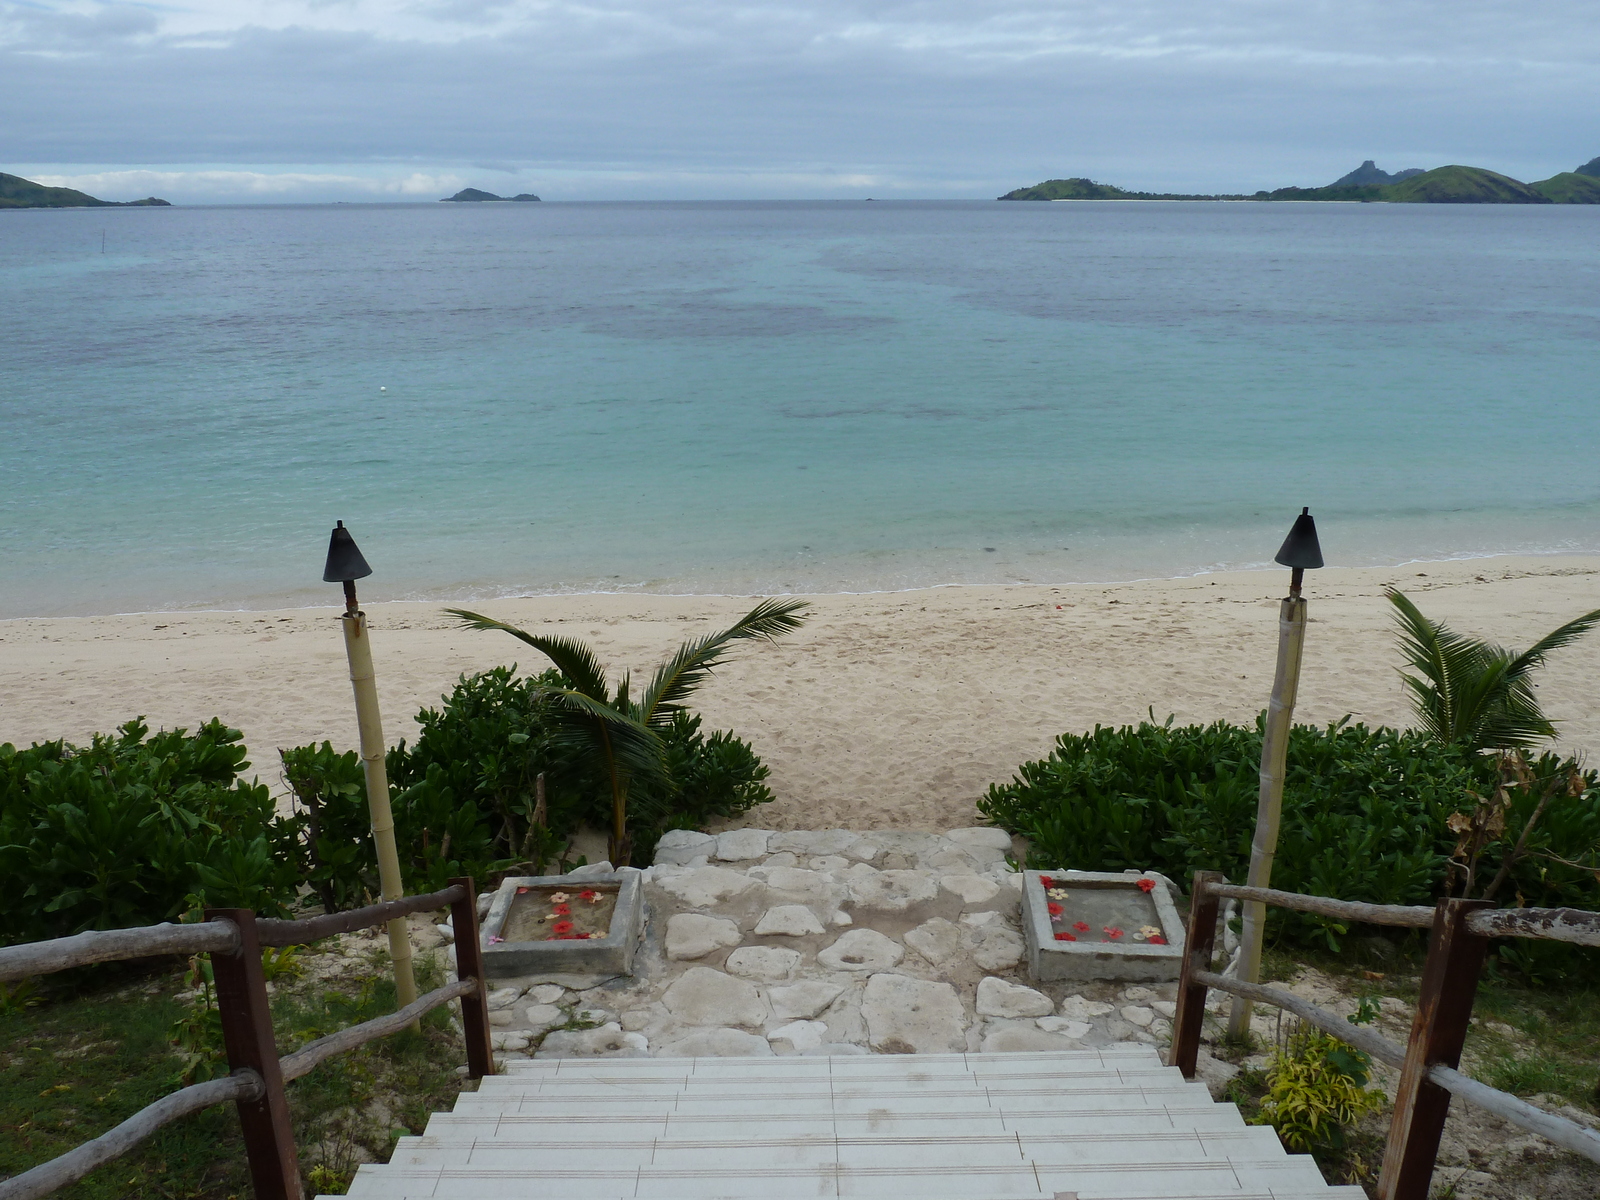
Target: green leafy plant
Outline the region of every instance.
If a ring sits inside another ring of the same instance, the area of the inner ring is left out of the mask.
[[[418,713],[419,734],[414,744],[403,743],[388,752],[387,767],[394,789],[391,801],[407,890],[433,890],[453,876],[469,875],[487,882],[506,872],[540,874],[554,862],[580,824],[608,822],[611,808],[607,778],[585,745],[574,741],[557,714],[555,694],[565,677],[553,669],[532,677],[518,676],[514,664],[461,678],[439,706]],[[703,734],[699,717],[679,708],[655,735],[660,743],[659,773],[632,781],[627,827],[636,854],[648,855],[662,832],[739,814],[772,798],[764,782],[768,771],[748,743],[725,731]],[[283,751],[284,773],[303,812],[307,872],[329,910],[360,904],[377,889],[362,769],[355,753],[338,754],[327,743]]]
[[[1061,736],[1049,757],[1022,765],[1012,782],[991,787],[978,808],[991,822],[1030,840],[1029,865],[1115,871],[1154,868],[1186,882],[1196,869],[1216,869],[1242,879],[1248,866],[1258,783],[1262,723],[1175,727],[1170,721]],[[1492,795],[1501,784],[1501,761],[1421,732],[1374,729],[1344,721],[1323,728],[1300,725],[1291,730],[1281,834],[1272,882],[1283,889],[1384,904],[1430,904],[1443,891],[1459,836],[1449,823],[1471,796]],[[1571,760],[1547,754],[1521,762],[1526,782],[1508,786],[1509,816],[1500,833],[1482,841],[1477,870],[1507,875],[1499,896],[1530,904],[1600,908],[1600,778]],[[1345,932],[1336,922],[1272,909],[1272,928],[1299,941],[1337,946]],[[1544,806],[1518,853],[1516,841],[1542,801]]]
[[[240,777],[249,766],[240,732],[214,720],[191,732],[181,729],[152,733],[138,718],[82,747],[55,740],[19,750],[8,743],[0,746],[0,941],[48,938],[90,929],[118,928],[172,920],[185,909],[188,894],[201,891],[210,905],[251,907],[269,915],[284,915],[296,892],[300,871],[296,823],[278,815],[267,787]]]
[[[629,793],[637,781],[659,786],[667,777],[661,737],[691,694],[703,684],[736,641],[773,640],[803,623],[804,601],[764,601],[727,629],[684,644],[660,667],[637,700],[632,697],[630,676],[624,675],[613,690],[593,649],[575,638],[541,636],[466,610],[446,609],[470,629],[505,631],[549,657],[563,677],[563,683],[540,688],[554,702],[551,712],[563,741],[583,748],[602,775],[611,801],[611,860],[620,866],[630,862],[632,850],[628,818]]]
[[[1366,1113],[1381,1108],[1385,1100],[1381,1090],[1366,1088],[1371,1062],[1365,1054],[1315,1027],[1299,1025],[1276,1050],[1266,1072],[1266,1092],[1253,1123],[1272,1125],[1286,1148],[1295,1153],[1342,1148],[1349,1127]]]
[[[1532,677],[1550,652],[1569,644],[1600,623],[1600,610],[1592,611],[1558,627],[1525,651],[1516,652],[1485,641],[1464,636],[1425,616],[1403,593],[1390,587],[1385,593],[1396,609],[1403,657],[1415,673],[1401,672],[1423,730],[1437,738],[1473,749],[1522,749],[1556,736],[1555,727],[1543,712],[1533,690]]]
[[[326,913],[357,906],[378,893],[376,862],[370,839],[364,771],[357,751],[338,753],[327,742],[280,750],[283,777],[303,814],[301,830],[305,853],[305,881],[318,894]]]
[[[190,957],[186,982],[193,992],[179,999],[185,1004],[185,1010],[172,1025],[169,1037],[179,1064],[176,1081],[184,1086],[227,1075],[228,1071],[223,1045],[221,1018],[216,999],[214,977],[209,954]]]

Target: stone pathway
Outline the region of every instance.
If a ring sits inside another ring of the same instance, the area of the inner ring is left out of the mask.
[[[1019,925],[1021,876],[1006,865],[1012,839],[1003,831],[979,826],[944,833],[734,830],[717,835],[675,830],[660,841],[654,865],[643,871],[647,924],[632,976],[602,981],[547,976],[505,981],[489,998],[495,1050],[505,1058],[673,1057],[1071,1051],[1131,1042],[1166,1048],[1176,985],[1032,984],[1025,978],[1024,945]],[[575,1016],[591,1028],[562,1029]]]

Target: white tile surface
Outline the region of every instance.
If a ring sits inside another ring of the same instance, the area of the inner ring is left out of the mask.
[[[1284,1154],[1271,1130],[1245,1126],[1233,1106],[1213,1104],[1203,1085],[1185,1082],[1146,1046],[1116,1046],[1093,1050],[1017,1055],[951,1054],[798,1059],[540,1060],[521,1062],[459,1099],[454,1113],[433,1115],[424,1136],[400,1139],[392,1164],[362,1167],[349,1194],[357,1198],[463,1200],[783,1200],[916,1196],[918,1200],[1005,1200],[1077,1192],[1081,1200],[1359,1200],[1360,1189],[1326,1187],[1309,1158]]]

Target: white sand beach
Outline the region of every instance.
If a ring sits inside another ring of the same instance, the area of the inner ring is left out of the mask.
[[[1019,762],[1046,754],[1058,733],[1175,714],[1177,721],[1248,720],[1267,702],[1276,649],[1276,601],[1288,586],[1282,570],[1112,585],[975,587],[816,597],[809,624],[777,645],[745,645],[697,698],[708,727],[732,728],[752,742],[771,768],[776,802],[750,815],[749,823],[773,828],[942,829],[973,824],[975,802],[990,782],[1008,779]],[[190,725],[217,715],[245,732],[257,772],[277,788],[276,748],[329,738],[338,747],[353,747],[356,731],[335,607],[268,612],[188,613],[0,621],[0,741],[79,740],[141,714],[154,726]],[[1366,723],[1408,723],[1385,584],[1400,586],[1430,615],[1464,632],[1520,648],[1572,617],[1600,606],[1600,557],[1487,558],[1379,569],[1327,569],[1307,576],[1311,618],[1297,720],[1326,723],[1348,713]],[[417,708],[435,704],[459,674],[510,662],[541,670],[536,654],[505,635],[460,630],[437,603],[393,603],[369,606],[381,699],[390,740],[412,736]],[[486,601],[474,607],[498,618],[590,640],[612,670],[646,674],[676,645],[748,610],[750,598],[589,595]],[[1600,750],[1600,633],[1556,654],[1540,678],[1540,696],[1568,751]]]

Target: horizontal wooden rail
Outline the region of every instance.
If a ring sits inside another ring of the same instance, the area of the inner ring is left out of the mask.
[[[1445,1066],[1435,1064],[1428,1070],[1429,1079],[1462,1099],[1594,1161],[1600,1162],[1600,1134],[1558,1115],[1540,1109]],[[1406,1050],[1371,1029],[1352,1025],[1341,1017],[1283,990],[1236,980],[1207,971],[1196,971],[1191,975],[1195,983],[1280,1007],[1389,1065],[1402,1068]]]
[[[1479,936],[1494,937],[1524,937],[1562,941],[1591,946],[1600,946],[1600,913],[1568,908],[1543,909],[1522,908],[1486,910],[1474,913],[1467,918],[1466,924],[1469,931]]]
[[[328,1059],[369,1042],[400,1031],[430,1011],[455,998],[476,994],[479,988],[478,980],[469,978],[453,982],[426,994],[397,1012],[344,1029],[312,1042],[295,1052],[280,1059],[280,1068],[285,1082],[300,1078]]]
[[[1431,907],[1382,905],[1337,900],[1330,898],[1249,886],[1216,883],[1207,885],[1207,891],[1218,896],[1261,903],[1359,923],[1420,928],[1431,928],[1435,910]]]
[[[237,951],[239,932],[231,922],[215,920],[188,924],[165,923],[143,927],[103,931],[88,931],[67,937],[0,948],[0,982],[51,973],[96,963],[158,956]],[[394,918],[448,907],[463,895],[460,884],[436,892],[382,903],[354,910],[297,921],[258,918],[259,945],[272,947],[305,944],[330,936],[382,924]]]
[[[1596,1162],[1600,1162],[1600,1134],[1567,1119],[1535,1107],[1513,1096],[1463,1075],[1447,1066],[1435,1064],[1428,1070],[1430,1080],[1466,1101]]]
[[[188,955],[206,952],[233,952],[239,945],[239,932],[231,923],[218,921],[189,924],[164,923],[153,926],[103,931],[88,931],[67,937],[0,948],[0,981],[47,974],[95,963],[174,954]]]
[[[471,877],[459,877],[440,891],[300,921],[258,920],[250,910],[209,910],[206,922],[85,933],[66,938],[0,949],[0,980],[37,975],[98,962],[172,954],[212,953],[224,1039],[232,1072],[229,1077],[182,1089],[149,1105],[104,1134],[0,1184],[0,1200],[36,1200],[83,1178],[97,1167],[118,1158],[169,1123],[210,1106],[231,1101],[237,1103],[256,1197],[299,1197],[300,1181],[283,1085],[341,1053],[406,1028],[428,1012],[456,998],[463,998],[462,1019],[470,1079],[495,1072],[478,941],[476,887]],[[457,979],[393,1013],[318,1039],[290,1056],[277,1057],[261,960],[261,947],[297,945],[449,906],[457,936]]]
[[[187,1087],[157,1100],[100,1136],[0,1184],[0,1200],[36,1200],[82,1179],[96,1168],[124,1154],[168,1124],[213,1105],[231,1101],[260,1099],[265,1087],[259,1074],[242,1070],[227,1077]]]
[[[1396,1067],[1402,1066],[1405,1060],[1405,1049],[1374,1030],[1352,1024],[1342,1017],[1283,990],[1242,981],[1207,971],[1194,971],[1191,977],[1198,984],[1283,1008],[1311,1024],[1367,1053],[1375,1059]]]
[[[256,923],[259,945],[266,947],[277,947],[306,944],[331,936],[383,924],[396,918],[448,907],[464,895],[460,884],[433,893],[388,901],[348,911],[294,921],[258,917]]]

